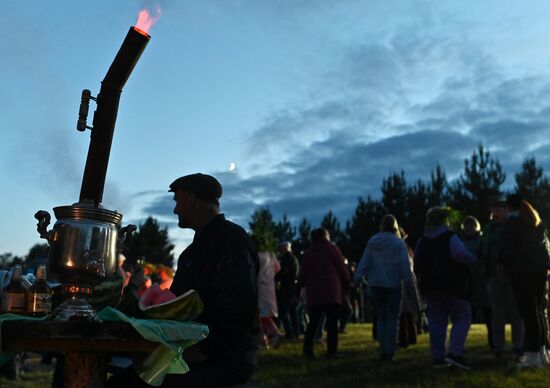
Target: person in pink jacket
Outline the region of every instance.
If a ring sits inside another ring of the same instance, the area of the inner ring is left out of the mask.
[[[264,345],[267,350],[271,346],[277,348],[282,340],[281,334],[273,320],[278,314],[274,277],[281,269],[279,262],[273,253],[267,250],[263,250],[258,252],[260,266],[258,276],[258,289],[259,305],[260,323],[263,334]]]
[[[338,344],[338,318],[343,295],[343,288],[349,286],[350,279],[344,263],[343,257],[340,251],[330,240],[328,231],[322,227],[311,231],[312,246],[304,255],[298,279],[298,292],[305,286],[307,308],[310,320],[306,330],[303,347],[303,352],[306,357],[316,358],[313,350],[314,338],[323,317],[323,313],[326,314],[327,346],[327,359],[336,356]]]

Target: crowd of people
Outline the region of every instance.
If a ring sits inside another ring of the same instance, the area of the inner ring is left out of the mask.
[[[473,320],[487,324],[488,345],[498,361],[505,350],[505,324],[512,324],[512,351],[517,353],[517,367],[539,368],[550,364],[547,307],[548,271],[550,267],[550,245],[537,211],[526,201],[514,195],[492,203],[490,222],[482,227],[475,217],[466,215],[458,232],[449,227],[449,208],[433,207],[426,214],[423,234],[413,246],[396,218],[388,213],[380,221],[380,231],[370,238],[359,261],[351,264],[331,240],[327,229],[318,228],[311,231],[309,248],[298,257],[293,254],[291,242],[280,241],[275,252],[265,238],[249,235],[240,227],[226,220],[218,207],[223,188],[215,178],[204,174],[193,174],[179,178],[171,184],[179,227],[195,229],[194,241],[180,256],[176,273],[168,286],[176,296],[195,288],[204,302],[204,312],[196,320],[209,326],[209,336],[184,352],[183,357],[191,369],[186,375],[167,375],[162,386],[221,386],[244,383],[250,379],[257,366],[258,347],[268,349],[302,340],[304,357],[317,358],[316,344],[326,342],[326,359],[338,358],[338,340],[350,320],[359,321],[366,304],[373,318],[373,336],[379,343],[380,362],[391,362],[400,348],[415,344],[418,333],[428,332],[434,369],[450,366],[471,369],[464,356],[467,337]],[[146,386],[131,368],[112,377],[108,386]],[[451,325],[449,342],[446,335],[449,321]],[[145,272],[139,284],[143,285],[148,276]]]
[[[280,242],[278,259],[260,247],[260,307],[265,348],[281,345],[281,340],[294,341],[303,334],[303,353],[306,358],[316,357],[314,345],[326,331],[326,358],[338,357],[338,334],[344,332],[346,323],[359,302],[350,300],[350,294],[362,286],[373,311],[373,335],[379,344],[379,359],[384,362],[393,360],[398,349],[416,343],[416,337],[424,327],[429,334],[430,348],[434,369],[452,366],[471,369],[464,356],[468,332],[473,321],[484,323],[487,328],[487,345],[499,361],[505,351],[505,325],[510,322],[512,330],[512,351],[517,355],[517,368],[538,368],[549,365],[548,274],[550,267],[550,244],[538,213],[529,202],[511,194],[505,199],[494,201],[490,209],[490,221],[482,227],[474,216],[463,217],[461,229],[453,232],[449,225],[450,209],[432,206],[426,214],[424,232],[414,246],[410,246],[407,236],[393,215],[387,214],[381,219],[380,232],[371,237],[354,271],[335,244],[331,243],[329,233],[322,228],[311,231],[311,245],[299,261],[292,253],[290,242]],[[447,329],[451,322],[450,337],[447,341]],[[268,318],[269,325],[262,323]]]
[[[123,286],[128,288],[133,291],[138,298],[141,298],[146,291],[151,287],[153,283],[158,284],[161,290],[169,290],[173,282],[174,275],[174,271],[172,268],[162,264],[156,264],[149,263],[142,259],[139,259],[135,265],[129,265],[125,263],[126,259],[124,255],[120,253],[118,256],[118,271],[123,279]]]
[[[373,324],[373,336],[379,345],[377,358],[382,362],[391,362],[400,348],[416,344],[418,334],[428,332],[433,368],[453,367],[471,369],[464,356],[467,337],[473,320],[487,326],[487,344],[498,361],[505,351],[505,325],[510,322],[512,329],[512,350],[516,355],[518,368],[538,368],[550,365],[547,301],[550,244],[538,214],[531,204],[515,195],[494,202],[490,209],[490,221],[482,227],[475,217],[465,216],[458,231],[449,226],[450,208],[431,207],[426,214],[423,234],[413,245],[396,218],[389,213],[381,219],[379,232],[370,238],[358,263],[348,262],[325,228],[311,230],[309,248],[296,257],[289,241],[280,241],[275,252],[265,237],[247,235],[243,229],[225,220],[219,209],[221,187],[215,178],[200,173],[180,178],[171,185],[180,226],[195,229],[194,242],[181,254],[175,275],[161,268],[155,272],[162,284],[178,295],[191,288],[197,289],[205,303],[205,312],[197,319],[211,329],[210,337],[187,350],[184,356],[192,371],[184,376],[167,376],[163,386],[173,386],[185,382],[193,386],[214,386],[247,381],[256,367],[258,346],[266,350],[302,340],[304,358],[317,358],[316,344],[325,343],[327,360],[339,357],[338,340],[350,320],[357,322],[370,310]],[[134,274],[129,281],[139,295],[152,275],[146,265],[142,274]],[[111,383],[139,386],[139,380],[130,370],[113,378]]]

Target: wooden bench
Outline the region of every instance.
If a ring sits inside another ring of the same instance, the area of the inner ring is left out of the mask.
[[[14,320],[3,322],[1,334],[2,352],[58,352],[64,354],[63,381],[63,386],[67,388],[99,388],[105,385],[107,373],[107,363],[111,354],[122,353],[130,353],[151,352],[160,344],[145,340],[130,324],[121,322],[55,321]]]

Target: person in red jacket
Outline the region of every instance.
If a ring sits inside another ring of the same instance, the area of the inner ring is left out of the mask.
[[[312,246],[304,255],[298,278],[297,292],[305,286],[306,299],[310,321],[306,330],[303,347],[303,352],[306,357],[316,358],[313,348],[315,334],[318,330],[324,313],[326,317],[327,343],[327,358],[332,358],[336,356],[338,344],[338,318],[343,295],[342,289],[349,284],[350,280],[341,252],[330,240],[328,231],[322,227],[311,231]]]

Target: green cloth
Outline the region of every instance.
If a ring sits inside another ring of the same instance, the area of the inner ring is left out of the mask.
[[[162,344],[150,354],[137,371],[142,380],[151,385],[157,386],[161,385],[166,374],[182,374],[188,372],[189,368],[182,358],[183,351],[190,346],[199,341],[207,337],[209,331],[207,326],[193,322],[181,322],[168,320],[150,319],[139,319],[131,318],[119,311],[111,307],[107,307],[100,311],[96,316],[105,321],[121,321],[130,323],[145,339]]]
[[[182,356],[184,350],[195,343],[207,337],[209,331],[207,326],[193,322],[182,322],[167,320],[130,318],[121,312],[111,307],[106,307],[97,313],[97,317],[104,321],[119,322],[128,322],[147,340],[160,343],[159,347],[149,355],[137,372],[144,382],[156,386],[161,385],[166,374],[182,374],[190,371]],[[35,318],[13,314],[0,315],[0,331],[2,322],[7,320],[22,319],[43,320],[47,318]],[[14,354],[0,353],[0,366],[12,358]]]

